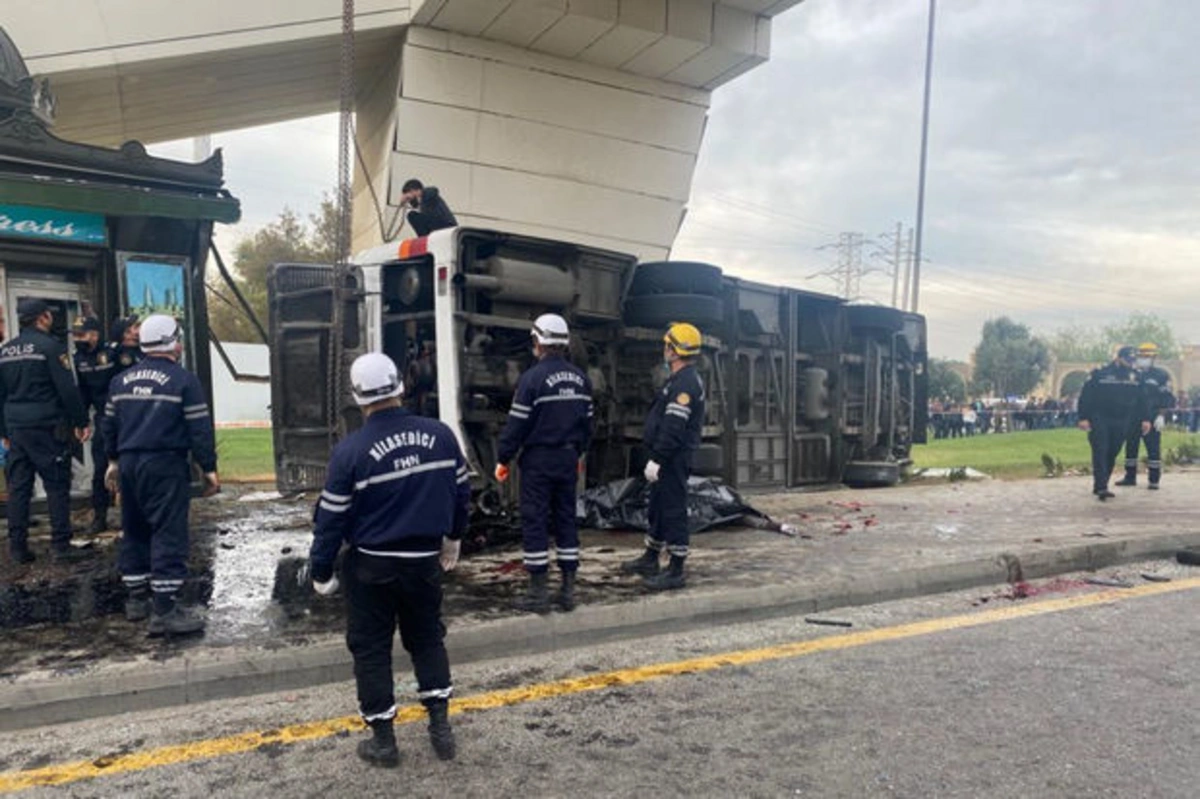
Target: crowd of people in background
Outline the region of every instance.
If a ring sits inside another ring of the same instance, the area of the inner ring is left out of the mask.
[[[1030,430],[1040,430],[1075,427],[1078,422],[1078,395],[1070,395],[1057,399],[1050,397],[1036,397],[1002,400],[990,398],[979,398],[960,404],[947,398],[931,401],[928,408],[929,439],[942,439]],[[1178,396],[1176,408],[1167,413],[1168,423],[1194,433],[1200,430],[1200,408],[1193,407],[1186,393],[1181,392]]]

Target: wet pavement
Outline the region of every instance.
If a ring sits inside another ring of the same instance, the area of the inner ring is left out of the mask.
[[[1017,549],[1028,551],[1197,530],[1196,502],[1200,471],[1168,473],[1161,492],[1127,488],[1111,503],[1097,503],[1090,495],[1087,477],[1026,481],[935,482],[869,491],[841,490],[746,496],[749,502],[778,521],[797,526],[799,536],[736,527],[695,535],[689,566],[690,587],[696,591],[852,580],[859,576],[987,557]],[[90,670],[100,662],[173,659],[194,648],[288,648],[342,634],[344,620],[342,599],[325,600],[295,586],[295,575],[310,542],[311,498],[281,499],[258,486],[232,486],[216,499],[193,502],[193,551],[187,596],[208,605],[209,625],[204,637],[169,641],[147,640],[142,626],[126,623],[120,613],[123,598],[115,565],[117,534],[109,533],[97,540],[98,558],[90,565],[63,567],[40,561],[31,567],[0,566],[0,614],[8,626],[0,638],[0,679],[14,680],[32,674],[68,675]],[[510,604],[525,584],[516,545],[468,557],[447,580],[445,614],[449,625],[467,625],[518,615]],[[639,579],[618,574],[617,563],[640,550],[642,533],[584,532],[577,594],[581,605],[611,605],[642,598]],[[34,606],[44,623],[28,625],[33,617],[14,610]],[[44,530],[31,542],[40,555],[47,547]]]

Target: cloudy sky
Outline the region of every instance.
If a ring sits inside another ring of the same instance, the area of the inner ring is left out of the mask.
[[[1200,108],[1195,89],[1200,69],[1200,4],[1184,0],[943,0],[939,3],[934,68],[921,309],[928,317],[933,354],[964,359],[976,343],[983,320],[1005,313],[1045,333],[1069,324],[1100,325],[1141,309],[1165,315],[1185,341],[1200,342],[1200,194]],[[927,0],[807,0],[774,21],[771,62],[716,92],[688,215],[672,257],[713,261],[745,277],[827,291],[836,288],[827,278],[804,279],[829,266],[834,255],[820,248],[846,230],[877,236],[915,218]],[[224,235],[227,241],[271,219],[285,203],[307,213],[335,179],[335,120],[325,117],[217,136],[216,145],[225,147],[228,182],[245,205],[245,222]],[[864,280],[865,295],[889,302],[891,279],[877,274]],[[163,153],[188,155],[187,144],[157,147]]]

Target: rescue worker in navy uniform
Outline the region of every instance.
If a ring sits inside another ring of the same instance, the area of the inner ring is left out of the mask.
[[[1125,445],[1125,476],[1115,485],[1122,486],[1136,486],[1139,444],[1144,437],[1147,451],[1149,490],[1158,490],[1162,472],[1161,449],[1161,432],[1165,425],[1165,411],[1175,407],[1175,398],[1170,383],[1170,376],[1167,371],[1154,365],[1154,361],[1158,354],[1158,346],[1151,341],[1139,345],[1135,366],[1138,373],[1149,415],[1152,419],[1152,429],[1143,435],[1139,425],[1134,425],[1131,429]]]
[[[1132,424],[1137,424],[1141,434],[1149,433],[1151,426],[1145,396],[1134,366],[1136,351],[1132,346],[1122,346],[1113,362],[1093,371],[1081,391],[1078,403],[1079,427],[1087,432],[1092,454],[1093,494],[1103,502],[1115,496],[1107,487],[1115,462]]]
[[[645,552],[639,558],[623,563],[623,571],[643,575],[647,590],[670,590],[685,586],[684,564],[688,554],[689,537],[686,490],[692,455],[700,443],[705,414],[705,387],[694,365],[701,351],[701,334],[697,328],[688,323],[677,323],[670,326],[664,338],[664,360],[671,373],[651,408],[644,430],[644,441],[649,457],[643,474],[650,484],[649,525]],[[660,571],[660,554],[665,547],[669,555],[669,565],[665,571]]]
[[[521,375],[499,443],[495,476],[500,483],[508,480],[510,463],[520,451],[520,508],[523,536],[524,566],[530,577],[526,594],[517,601],[518,609],[542,614],[551,610],[548,593],[549,541],[553,530],[556,558],[562,580],[556,603],[567,613],[575,608],[574,585],[579,563],[579,538],[575,514],[577,475],[591,440],[593,408],[590,381],[582,370],[566,360],[569,343],[569,328],[562,316],[546,313],[535,320],[531,333],[536,364]]]
[[[89,555],[84,549],[72,547],[69,501],[72,437],[85,444],[90,436],[87,413],[73,378],[71,362],[64,343],[50,334],[55,318],[50,306],[41,300],[27,299],[18,304],[20,334],[0,347],[0,434],[8,451],[6,470],[8,485],[7,515],[10,554],[15,563],[27,564],[36,560],[28,545],[28,526],[35,476],[42,478],[50,519],[53,556],[57,562],[77,561]]]
[[[115,319],[111,325],[109,342],[106,346],[109,358],[115,364],[118,371],[128,368],[142,360],[143,354],[139,344],[139,324],[136,317],[131,316]]]
[[[331,595],[339,586],[334,562],[343,543],[350,545],[341,568],[348,601],[347,644],[353,658],[360,714],[373,730],[373,738],[359,742],[358,756],[374,766],[395,767],[400,763],[393,725],[396,711],[392,665],[393,638],[398,625],[402,644],[412,659],[420,700],[428,711],[430,741],[440,760],[455,758],[455,740],[447,717],[452,684],[441,613],[443,572],[455,568],[466,528],[470,496],[469,469],[453,431],[439,420],[411,414],[400,406],[403,387],[393,360],[378,352],[357,357],[350,370],[353,395],[366,417],[363,426],[337,444],[331,455],[325,486],[315,510],[314,540],[310,552],[309,573],[318,594]]]
[[[93,466],[91,489],[91,498],[93,517],[90,533],[96,535],[108,529],[107,513],[110,503],[110,497],[105,485],[104,476],[107,464],[107,459],[102,428],[102,421],[108,394],[109,383],[116,370],[116,365],[110,357],[107,348],[102,346],[100,336],[102,325],[96,317],[76,317],[72,330],[75,343],[74,361],[80,394],[87,413],[95,412],[95,421],[91,443]]]
[[[105,476],[108,490],[121,494],[122,537],[118,565],[128,594],[125,606],[126,619],[137,622],[149,617],[149,636],[194,634],[202,631],[206,623],[200,611],[177,600],[186,578],[189,549],[188,522],[191,487],[189,452],[204,474],[203,497],[211,496],[220,491],[212,416],[199,379],[178,363],[183,350],[180,327],[174,318],[156,313],[147,318],[139,330],[144,360],[116,375],[110,383],[103,428],[108,465]]]

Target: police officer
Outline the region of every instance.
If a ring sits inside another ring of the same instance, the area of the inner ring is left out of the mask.
[[[334,561],[343,543],[350,545],[341,568],[348,598],[347,645],[353,657],[360,712],[373,731],[373,737],[358,744],[358,757],[375,766],[394,767],[400,762],[392,725],[396,712],[392,666],[393,637],[398,624],[402,643],[411,657],[418,686],[418,697],[429,713],[429,736],[437,757],[447,761],[455,756],[455,740],[447,717],[452,685],[441,617],[443,571],[455,568],[467,522],[470,497],[469,470],[453,431],[439,420],[410,414],[400,406],[403,387],[393,360],[380,353],[368,353],[354,360],[350,373],[353,395],[365,416],[364,426],[341,441],[332,451],[325,488],[315,509],[315,527],[309,567],[315,590],[325,596],[338,590]]]
[[[1164,412],[1175,407],[1175,398],[1170,385],[1170,376],[1167,371],[1156,366],[1154,362],[1158,354],[1158,346],[1151,341],[1139,345],[1135,364],[1149,415],[1152,419],[1152,429],[1143,435],[1139,425],[1132,426],[1125,447],[1125,476],[1116,486],[1136,486],[1139,444],[1144,437],[1146,444],[1148,463],[1149,490],[1158,490],[1161,476],[1161,432],[1165,424]]]
[[[622,564],[625,571],[642,575],[649,590],[671,590],[685,585],[684,564],[688,553],[689,533],[687,519],[686,487],[692,454],[699,445],[705,414],[705,388],[694,364],[701,352],[701,335],[698,329],[688,323],[677,323],[670,326],[664,337],[664,360],[670,372],[669,378],[654,402],[645,425],[644,442],[650,456],[643,474],[650,484],[649,527],[645,552],[638,558]],[[669,565],[666,571],[660,571],[660,554],[664,548],[669,552]]]
[[[171,316],[155,314],[147,318],[139,331],[144,361],[117,374],[110,383],[103,428],[108,465],[105,478],[109,489],[122,495],[121,514],[123,533],[118,563],[128,595],[125,607],[126,619],[139,622],[150,615],[149,636],[184,635],[203,631],[205,621],[198,609],[181,604],[177,598],[186,578],[189,548],[188,527],[191,474],[188,451],[204,473],[204,497],[220,491],[212,418],[200,381],[177,362],[183,350],[179,325]]]
[[[10,554],[15,562],[25,564],[36,560],[27,543],[30,506],[36,474],[43,480],[51,524],[52,549],[56,561],[75,561],[87,556],[85,551],[72,547],[69,502],[72,436],[83,443],[90,437],[87,414],[74,381],[70,358],[63,342],[49,334],[55,321],[52,309],[42,300],[26,299],[17,306],[21,334],[0,347],[0,433],[8,450],[7,473],[9,492],[7,505]]]
[[[75,343],[74,361],[80,394],[87,413],[95,412],[95,421],[91,443],[93,466],[91,493],[93,517],[90,533],[96,535],[108,529],[107,515],[110,499],[104,480],[107,460],[101,424],[107,399],[109,383],[116,370],[115,364],[110,357],[106,347],[101,345],[100,336],[102,328],[100,321],[92,316],[79,316],[71,327]]]
[[[110,360],[115,363],[118,371],[128,368],[142,360],[143,354],[139,344],[139,326],[138,319],[134,316],[115,319],[111,325],[109,342],[106,346]]]
[[[583,371],[566,360],[569,342],[568,323],[558,314],[543,314],[535,320],[531,333],[536,364],[520,377],[500,441],[495,476],[501,483],[509,478],[509,463],[520,451],[520,509],[523,533],[524,566],[530,577],[526,594],[516,602],[519,609],[544,614],[551,608],[548,595],[549,541],[553,529],[557,563],[563,579],[557,602],[563,611],[574,610],[574,585],[579,562],[579,538],[575,516],[577,473],[590,442],[593,411],[590,382]]]
[[[1132,346],[1123,346],[1119,350],[1113,362],[1093,371],[1081,391],[1078,404],[1079,428],[1087,431],[1092,454],[1093,492],[1101,502],[1115,496],[1107,487],[1114,464],[1131,425],[1136,424],[1143,435],[1151,429],[1144,392],[1133,367],[1136,351]]]

